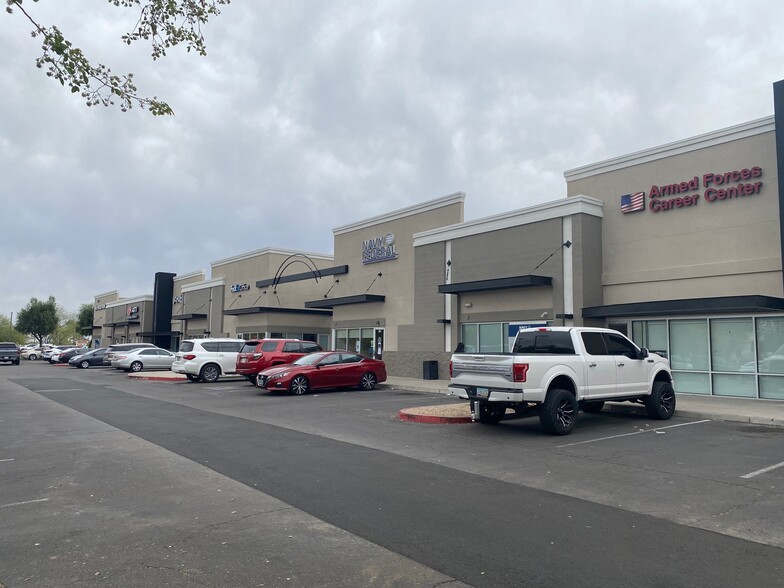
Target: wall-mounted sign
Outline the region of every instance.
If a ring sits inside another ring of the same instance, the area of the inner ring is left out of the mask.
[[[178,296],[173,297],[172,302],[174,304],[178,304],[183,302],[183,297],[182,295],[178,295]]]
[[[708,173],[675,183],[663,185],[652,185],[649,191],[647,208],[654,213],[690,207],[698,206],[701,199],[711,204],[752,196],[761,193],[762,181],[752,181],[762,176],[762,168],[758,166],[748,168],[720,173]],[[621,211],[624,214],[646,210],[645,192],[636,192],[621,196]]]
[[[234,293],[251,290],[250,289],[250,285],[246,283],[244,284],[237,284],[233,285],[230,287],[230,291]]]
[[[139,311],[139,307],[137,306],[133,306],[131,307],[127,307],[126,314],[129,318],[130,317],[137,315]]]
[[[395,236],[390,233],[383,237],[379,237],[367,240],[362,242],[362,260],[363,264],[368,264],[372,263],[397,259],[398,255],[395,246]]]
[[[94,306],[94,310],[101,310],[105,309],[107,305],[105,304],[97,304]]]

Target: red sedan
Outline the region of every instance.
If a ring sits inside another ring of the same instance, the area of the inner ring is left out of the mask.
[[[296,395],[302,395],[313,389],[351,387],[358,387],[363,390],[372,390],[377,383],[386,381],[386,371],[384,362],[355,353],[344,351],[313,352],[290,364],[275,366],[259,372],[257,379],[257,386],[270,391],[287,391]]]

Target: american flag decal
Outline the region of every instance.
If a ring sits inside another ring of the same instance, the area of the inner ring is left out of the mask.
[[[621,212],[625,214],[631,212],[644,210],[645,206],[644,192],[636,192],[638,193],[629,194],[621,196]]]

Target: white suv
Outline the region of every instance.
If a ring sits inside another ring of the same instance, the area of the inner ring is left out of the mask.
[[[188,379],[194,382],[201,381],[209,383],[215,382],[222,375],[235,373],[237,355],[244,345],[245,341],[241,339],[219,338],[205,338],[182,341],[171,368],[172,372],[185,374]]]

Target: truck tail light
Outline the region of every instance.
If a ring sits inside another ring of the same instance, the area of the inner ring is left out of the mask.
[[[187,355],[183,355],[183,359],[187,360],[188,361],[192,360],[196,358],[196,355],[192,354],[185,354]]]
[[[261,353],[254,353],[252,357],[254,359],[252,360],[257,360],[263,357],[263,354]]]
[[[449,373],[451,379],[453,375],[453,367],[452,362],[450,359],[449,366]]]
[[[514,363],[513,366],[513,378],[515,382],[526,382],[527,372],[529,368],[529,364],[525,363]]]

